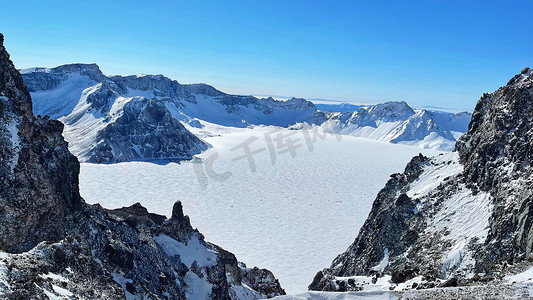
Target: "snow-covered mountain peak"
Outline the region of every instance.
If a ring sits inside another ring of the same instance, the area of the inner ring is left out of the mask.
[[[401,102],[388,102],[375,105],[359,107],[356,111],[347,113],[333,113],[328,121],[322,125],[328,128],[337,128],[338,132],[344,134],[375,139],[385,141],[447,151],[453,150],[456,139],[467,130],[468,123],[470,119],[470,113],[463,113],[457,114],[424,110],[415,110],[402,100]]]
[[[76,63],[72,64],[63,65],[53,68],[32,68],[21,70],[20,71],[24,78],[30,92],[49,90],[57,87],[62,83],[74,77],[84,77],[95,82],[102,82],[106,81],[106,77],[101,71],[97,64],[89,64]]]
[[[368,109],[368,113],[379,118],[404,118],[414,114],[414,110],[404,101],[390,101],[392,102],[387,102],[379,104],[372,106]]]

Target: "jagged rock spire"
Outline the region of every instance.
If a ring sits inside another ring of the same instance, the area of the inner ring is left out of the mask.
[[[15,68],[10,59],[10,57],[4,46],[4,37],[0,32],[0,96],[3,96],[2,101],[2,109],[0,112],[0,117],[1,117],[9,112],[13,113],[19,116],[32,116],[32,104],[30,95],[20,73]]]

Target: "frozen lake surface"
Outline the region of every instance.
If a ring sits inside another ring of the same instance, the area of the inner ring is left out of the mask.
[[[249,266],[257,266],[272,270],[288,293],[304,293],[317,271],[329,266],[332,260],[352,243],[369,212],[373,201],[392,173],[402,172],[407,162],[416,154],[434,155],[440,152],[342,135],[340,142],[335,136],[329,135],[325,139],[307,139],[304,131],[283,130],[274,132],[272,127],[257,127],[253,129],[240,129],[222,130],[218,136],[204,138],[214,147],[199,156],[202,160],[192,162],[161,164],[145,162],[131,162],[108,165],[82,164],[80,178],[81,194],[88,203],[98,203],[107,208],[117,208],[139,202],[153,212],[169,216],[175,200],[182,200],[185,213],[189,215],[192,223],[210,241],[230,251]],[[245,144],[254,155],[245,157]],[[313,138],[313,132],[307,131],[309,138]]]

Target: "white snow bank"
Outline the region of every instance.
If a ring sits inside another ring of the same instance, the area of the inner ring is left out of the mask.
[[[98,85],[95,81],[84,75],[78,73],[71,74],[65,79],[55,88],[50,90],[38,91],[32,92],[31,95],[33,102],[33,113],[36,115],[48,115],[52,118],[57,119],[71,113],[79,102],[84,90],[92,86]]]
[[[200,242],[197,236],[193,235],[187,244],[181,243],[166,235],[162,234],[154,237],[154,241],[158,243],[169,256],[177,255],[186,266],[190,268],[194,261],[197,261],[198,267],[211,266],[215,264],[217,260],[216,253],[212,250],[208,249],[203,245]]]
[[[4,259],[9,257],[9,254],[4,252],[0,252],[0,295],[1,297],[2,293],[10,288],[10,285],[7,279],[7,276],[8,270],[5,262]]]
[[[251,289],[250,287],[243,283],[242,285],[236,285],[232,284],[230,285],[229,294],[231,299],[234,300],[249,300],[264,299],[263,295]]]
[[[428,222],[426,234],[431,235],[438,233],[444,233],[444,240],[450,242],[452,246],[448,252],[444,254],[441,262],[443,272],[447,273],[453,269],[467,267],[475,263],[467,246],[472,240],[482,243],[486,238],[488,233],[489,219],[492,211],[491,196],[487,193],[480,192],[475,195],[463,185],[459,185],[458,190],[439,204],[439,210]],[[460,163],[458,153],[452,152],[431,158],[429,164],[423,168],[423,172],[419,178],[411,184],[407,196],[420,201],[417,207],[417,212],[424,209],[424,203],[428,201],[426,197],[436,190],[445,179],[459,174],[463,171],[463,167]]]
[[[389,251],[386,247],[384,250],[384,256],[382,260],[379,264],[374,267],[373,268],[374,271],[382,272],[388,265],[389,263]]]
[[[55,293],[61,296],[66,297],[70,297],[74,295],[73,293],[66,289],[58,286],[56,285],[52,285],[52,287]]]
[[[442,268],[445,273],[455,268],[471,267],[476,263],[467,246],[471,240],[477,240],[478,243],[483,243],[488,235],[489,219],[492,212],[491,194],[480,192],[473,196],[472,191],[461,185],[459,192],[454,194],[443,202],[440,210],[431,221],[427,229],[428,234],[432,234],[445,231],[447,234],[443,239],[452,243],[452,247],[447,253],[443,255]]]
[[[509,275],[504,277],[504,280],[510,283],[533,283],[533,267],[532,267],[523,272],[513,275]]]
[[[207,274],[202,270],[203,277],[201,278],[195,273],[191,271],[187,272],[185,276],[185,280],[187,284],[186,293],[186,297],[191,300],[204,299],[208,299],[212,291],[213,286],[207,281]]]
[[[44,279],[48,279],[55,280],[63,282],[68,282],[69,280],[63,276],[59,274],[50,273],[46,274],[42,274],[38,276]]]
[[[450,151],[454,150],[456,141],[448,139],[442,136],[435,132],[431,132],[430,134],[426,136],[422,139],[418,139],[409,141],[399,141],[398,144],[408,145],[418,147],[426,149],[436,149],[444,151]]]

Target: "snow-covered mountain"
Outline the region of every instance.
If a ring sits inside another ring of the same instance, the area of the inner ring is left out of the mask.
[[[350,135],[397,143],[419,146],[425,148],[449,151],[453,150],[456,141],[466,130],[471,117],[471,113],[465,112],[454,114],[445,112],[422,110],[414,110],[406,102],[387,102],[380,104],[362,107],[353,112],[337,113],[332,114],[322,126],[346,135]]]
[[[260,299],[285,294],[272,272],[265,269],[248,268],[231,253],[204,240],[202,234],[193,228],[179,201],[174,204],[171,218],[149,212],[139,204],[112,210],[105,209],[98,205],[89,205],[80,197],[78,176],[80,168],[79,161],[67,150],[67,144],[61,135],[64,126],[56,120],[33,115],[31,98],[22,78],[11,62],[3,44],[3,34],[0,36],[0,299],[238,299]],[[58,84],[52,80],[42,84]]]
[[[33,112],[37,115],[48,115],[59,120],[65,124],[64,136],[69,142],[71,151],[82,161],[99,162],[114,162],[132,160],[157,159],[189,159],[194,155],[206,149],[207,145],[188,131],[178,120],[194,127],[202,126],[198,119],[225,126],[244,127],[251,125],[266,125],[287,126],[297,122],[314,122],[315,115],[319,114],[313,104],[303,99],[294,98],[287,101],[277,101],[271,98],[260,99],[249,96],[238,96],[225,94],[205,84],[182,85],[161,75],[118,76],[106,77],[95,64],[71,64],[50,69],[46,68],[36,68],[20,70],[34,100]]]
[[[178,121],[173,117],[164,103],[152,97],[147,97],[146,92],[136,95],[127,89],[116,84],[103,75],[95,64],[85,65],[73,64],[51,69],[36,68],[23,72],[24,79],[35,100],[33,111],[38,115],[48,115],[59,120],[65,124],[64,136],[71,143],[69,148],[81,161],[100,162],[115,162],[132,160],[159,159],[173,160],[188,159],[207,148],[207,144],[192,134]]]
[[[294,98],[285,101],[249,96],[229,95],[205,84],[181,84],[162,75],[105,76],[96,64],[72,64],[51,68],[35,68],[20,70],[34,100],[33,112],[37,115],[46,115],[59,120],[65,124],[64,136],[69,142],[69,148],[81,161],[100,162],[114,162],[134,160],[169,159],[189,159],[209,146],[186,129],[201,128],[206,122],[222,126],[239,127],[262,125],[302,128],[321,125],[340,133],[396,143],[400,143],[440,150],[451,150],[457,137],[464,133],[470,117],[469,113],[455,114],[412,109],[404,102],[392,102],[370,106],[340,105],[341,113],[320,110],[312,103],[304,99]]]
[[[412,159],[402,174],[394,174],[377,196],[370,213],[353,244],[333,261],[331,267],[318,273],[311,285],[310,289],[339,291],[373,289],[415,289],[441,287],[482,285],[483,287],[439,291],[443,299],[469,299],[474,297],[494,299],[530,297],[533,289],[533,265],[531,261],[533,253],[533,200],[533,163],[532,140],[533,122],[533,71],[527,67],[504,86],[492,93],[483,95],[476,105],[467,133],[458,140],[455,151],[430,158],[420,155]],[[397,113],[407,114],[405,108]]]

